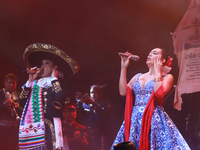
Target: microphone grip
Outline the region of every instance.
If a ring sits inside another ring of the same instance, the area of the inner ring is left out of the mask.
[[[139,61],[140,57],[136,55],[132,55],[132,57],[130,59],[134,61]],[[118,55],[124,57],[128,58],[129,56],[123,53],[119,52]]]
[[[38,71],[40,71],[41,73],[42,69],[40,68],[39,68],[32,70],[28,70],[27,73],[30,74],[34,74]]]

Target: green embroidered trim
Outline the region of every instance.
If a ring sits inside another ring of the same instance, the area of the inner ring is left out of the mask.
[[[36,84],[34,84],[32,92],[32,107],[33,111],[32,109],[33,115],[33,121],[34,123],[42,121],[41,120],[41,116],[40,112],[41,112],[40,110],[42,106],[42,104],[40,102],[41,97],[40,99],[41,92],[40,94],[41,87],[40,87]]]

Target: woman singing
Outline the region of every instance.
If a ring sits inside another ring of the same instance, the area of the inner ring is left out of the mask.
[[[171,63],[172,58],[170,58],[164,50],[160,48],[154,48],[148,55],[146,63],[149,69],[149,71],[145,73],[139,73],[134,76],[127,85],[127,80],[126,76],[130,58],[133,56],[127,52],[125,53],[128,57],[121,56],[121,72],[119,82],[119,89],[120,95],[126,96],[125,120],[123,123],[111,148],[113,150],[114,145],[118,143],[131,141],[133,142],[137,150],[162,150],[160,149],[172,150],[177,149],[188,150],[190,149],[188,145],[180,133],[175,125],[164,110],[162,106],[163,98],[165,94],[169,92],[172,86],[173,82],[173,75],[169,74]],[[135,98],[134,106],[132,108],[132,90]]]

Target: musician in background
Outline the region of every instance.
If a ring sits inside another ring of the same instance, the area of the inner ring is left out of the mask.
[[[69,102],[64,105],[62,113],[63,119],[62,123],[63,131],[63,150],[80,150],[78,149],[85,150],[89,150],[88,146],[87,137],[91,138],[93,137],[89,137],[87,133],[87,128],[84,126],[80,124],[75,121],[76,117],[76,108],[75,103]]]
[[[17,78],[15,74],[10,73],[6,75],[4,82],[5,88],[4,87],[1,91],[0,89],[0,149],[3,150],[17,150],[18,148],[18,136],[19,128],[18,130],[19,124],[19,118],[16,117],[21,114],[17,114],[22,110],[20,109],[19,108],[19,103],[18,101],[19,93],[20,92],[16,91],[17,82]]]
[[[82,124],[86,126],[88,128],[88,132],[89,134],[94,136],[94,139],[88,139],[89,146],[90,146],[92,150],[94,149],[97,150],[104,150],[105,148],[105,142],[107,141],[106,136],[106,135],[108,132],[107,130],[109,117],[110,114],[111,104],[104,96],[104,90],[106,86],[107,85],[92,85],[90,88],[90,94],[87,93],[85,94],[81,97],[81,93],[77,93],[76,97],[77,103],[77,108],[81,110],[78,110],[85,114],[84,115],[82,120]]]

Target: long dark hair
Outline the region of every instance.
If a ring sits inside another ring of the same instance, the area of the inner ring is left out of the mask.
[[[169,57],[168,53],[164,50],[165,49],[159,48],[161,49],[161,53],[162,55],[161,59],[165,59],[165,63],[164,61],[163,66],[165,65]]]

